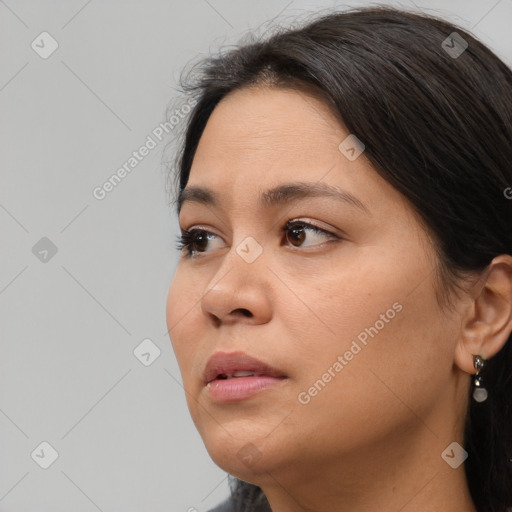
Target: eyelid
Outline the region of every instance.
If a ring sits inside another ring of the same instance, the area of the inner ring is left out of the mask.
[[[293,218],[286,222],[279,231],[282,233],[291,227],[295,225],[305,225],[306,228],[315,228],[319,231],[323,232],[325,235],[330,236],[337,238],[342,238],[342,235],[338,235],[330,230],[329,228],[323,227],[315,223],[310,220],[305,220],[301,218]],[[208,234],[212,234],[222,239],[222,236],[217,234],[210,228],[203,225],[197,224],[199,225],[194,224],[189,227],[185,229],[184,228],[180,228],[182,234],[189,232],[193,232],[198,231],[205,232]]]
[[[324,226],[320,225],[317,221],[306,218],[297,217],[289,220],[285,223],[284,227],[291,226],[298,224],[303,224],[309,227],[313,227],[317,229],[333,236],[339,236],[332,232],[335,228]]]
[[[327,234],[334,236],[343,237],[345,236],[344,232],[337,228],[326,226],[321,225],[316,221],[309,218],[295,217],[286,222],[280,230],[281,233],[287,226],[297,224],[304,224],[307,226],[314,227],[321,231],[323,231]],[[192,224],[190,227],[184,228],[179,227],[182,233],[196,230],[201,231],[205,231],[212,234],[216,236],[222,237],[213,231],[212,232],[212,228],[199,224]],[[339,232],[338,235],[335,231]]]
[[[303,226],[306,230],[310,230],[328,238],[326,242],[315,244],[311,246],[299,247],[293,247],[286,244],[284,245],[294,251],[307,252],[318,246],[322,247],[329,243],[344,240],[346,237],[335,234],[331,230],[321,227],[314,222],[296,217],[289,220],[280,228],[279,232],[282,237],[283,235],[295,226]],[[190,248],[192,244],[193,233],[198,232],[206,234],[207,238],[211,235],[222,239],[223,238],[204,226],[198,225],[193,225],[187,229],[181,229],[181,237],[178,236],[178,245],[177,249],[187,258],[197,258],[205,255],[210,251],[195,251]]]
[[[341,240],[345,238],[343,235],[340,235],[333,232],[333,228],[326,228],[319,225],[309,220],[304,220],[300,218],[293,218],[286,222],[280,231],[282,235],[288,230],[292,228],[296,225],[302,226],[313,231],[317,231],[320,235],[324,236],[329,239],[328,241],[310,246],[306,246],[302,248],[302,250],[307,250],[313,247],[323,246],[330,241]],[[297,247],[289,246],[294,250],[301,250],[302,247]]]

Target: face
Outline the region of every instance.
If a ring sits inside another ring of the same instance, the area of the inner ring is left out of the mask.
[[[172,344],[179,364],[190,413],[212,459],[226,471],[257,484],[269,474],[291,481],[307,468],[326,468],[392,447],[419,429],[430,435],[421,420],[431,419],[430,428],[435,430],[435,410],[453,375],[453,356],[457,334],[457,320],[444,313],[437,304],[434,283],[435,254],[411,205],[373,169],[364,152],[339,149],[349,132],[318,94],[308,89],[251,87],[231,93],[214,109],[198,145],[187,186],[208,188],[217,198],[215,204],[195,198],[184,202],[178,219],[182,230],[206,230],[181,256],[168,296],[167,319]],[[210,357],[217,352],[243,352],[276,368],[285,378],[242,399],[223,400],[213,397],[203,382],[203,372]],[[283,195],[262,203],[259,196],[273,188],[299,183],[306,184],[306,194]],[[318,184],[351,194],[352,200],[331,195],[308,195]]]

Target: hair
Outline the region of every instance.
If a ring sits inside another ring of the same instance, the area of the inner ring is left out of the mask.
[[[233,91],[250,86],[277,87],[313,86],[337,112],[349,131],[365,144],[364,153],[377,173],[403,194],[424,224],[437,255],[436,272],[439,305],[451,309],[450,292],[463,291],[463,277],[483,273],[495,256],[512,253],[512,202],[505,193],[512,185],[512,71],[492,51],[462,28],[425,13],[414,13],[383,6],[374,6],[324,14],[298,29],[281,29],[267,37],[240,44],[226,52],[202,59],[180,83],[183,92],[197,100],[187,120],[176,162],[176,188],[181,192],[187,184],[193,159],[201,136],[210,115],[220,100]],[[488,360],[481,374],[490,395],[485,402],[477,403],[469,396],[464,431],[464,447],[468,454],[464,467],[472,499],[479,512],[506,512],[512,505],[512,417],[512,342],[510,337],[500,352]],[[233,505],[237,511],[271,510],[262,490],[257,486],[236,478],[230,481]],[[451,56],[441,44],[455,31],[466,41],[468,47],[458,56]]]

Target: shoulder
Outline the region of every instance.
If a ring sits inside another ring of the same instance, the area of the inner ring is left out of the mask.
[[[235,512],[235,509],[231,498],[228,498],[214,508],[207,511],[208,512]]]

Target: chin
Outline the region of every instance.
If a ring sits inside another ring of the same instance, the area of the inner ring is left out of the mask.
[[[225,471],[237,477],[248,481],[259,474],[266,474],[269,469],[269,458],[265,457],[265,453],[270,454],[277,452],[269,447],[261,447],[265,444],[258,440],[257,436],[248,432],[246,435],[242,435],[233,428],[224,430],[223,425],[215,423],[215,425],[210,425],[208,433],[201,431],[201,436],[206,449],[210,457],[216,465]],[[235,433],[230,435],[233,430]]]

